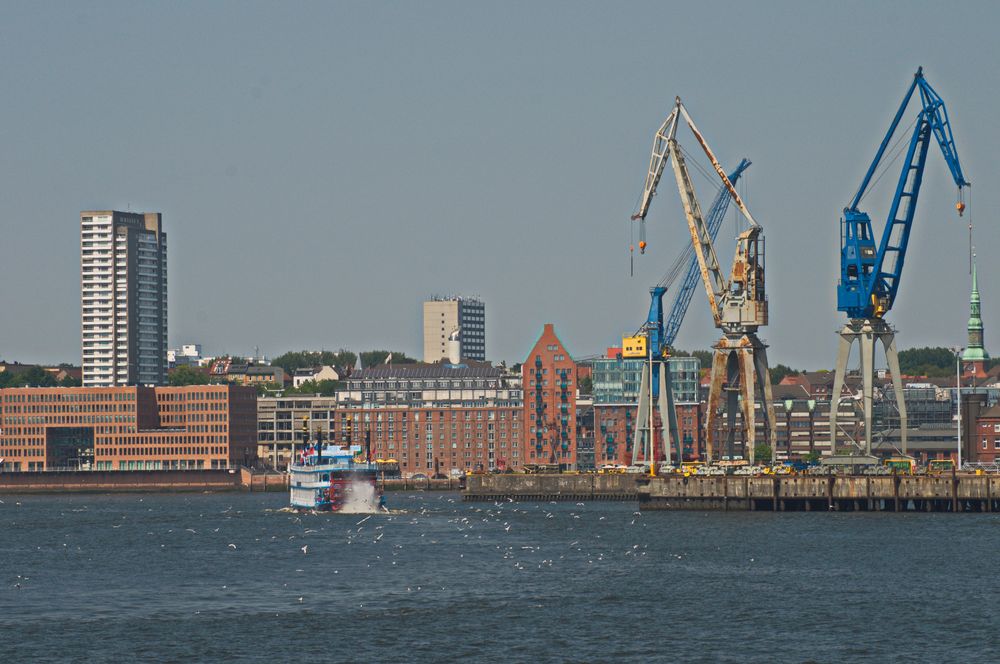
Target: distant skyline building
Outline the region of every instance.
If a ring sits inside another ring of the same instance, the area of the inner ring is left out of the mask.
[[[985,363],[990,358],[984,347],[984,330],[981,315],[981,301],[978,289],[977,272],[977,265],[973,262],[972,277],[972,287],[970,297],[970,316],[967,326],[968,341],[967,346],[962,355],[963,375],[967,377],[986,378],[986,373]]]
[[[191,366],[198,365],[203,361],[202,344],[184,344],[180,348],[167,350],[167,356],[168,370],[178,366]]]
[[[459,333],[461,359],[486,362],[486,340],[485,303],[477,298],[470,298],[458,296],[435,296],[423,303],[423,361],[429,363],[437,362],[444,358],[448,358],[448,338],[457,329]]]
[[[162,385],[167,379],[167,246],[160,213],[136,213],[107,210],[81,212],[81,301],[82,323],[82,370],[84,387],[108,387],[142,385]]]

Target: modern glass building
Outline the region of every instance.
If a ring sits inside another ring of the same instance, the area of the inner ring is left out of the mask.
[[[606,405],[633,404],[637,403],[640,389],[642,369],[647,360],[642,359],[602,358],[591,361],[592,367],[593,395],[595,405]],[[668,362],[675,403],[699,403],[700,362],[696,357],[672,357]]]

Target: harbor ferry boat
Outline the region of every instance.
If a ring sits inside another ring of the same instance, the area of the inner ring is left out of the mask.
[[[340,511],[347,506],[353,511],[373,511],[384,506],[381,492],[377,486],[377,478],[398,473],[398,464],[380,460],[372,461],[360,445],[324,445],[320,443],[306,449],[290,467],[290,503],[293,508],[327,511]]]

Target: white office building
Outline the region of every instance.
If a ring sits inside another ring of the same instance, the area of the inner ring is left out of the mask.
[[[486,338],[485,305],[480,299],[455,296],[436,296],[423,303],[423,360],[427,363],[433,363],[449,357],[448,346],[449,336],[458,329],[462,360],[486,361]]]
[[[83,211],[81,215],[82,366],[84,387],[105,387],[135,385],[160,385],[165,383],[167,368],[167,246],[160,213],[137,213],[114,211]]]

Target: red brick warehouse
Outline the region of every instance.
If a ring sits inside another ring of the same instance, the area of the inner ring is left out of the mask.
[[[526,429],[524,458],[526,464],[559,464],[562,469],[574,469],[577,463],[576,446],[576,364],[556,334],[552,323],[546,323],[541,335],[529,353],[522,367],[522,375],[524,395],[524,425]]]

